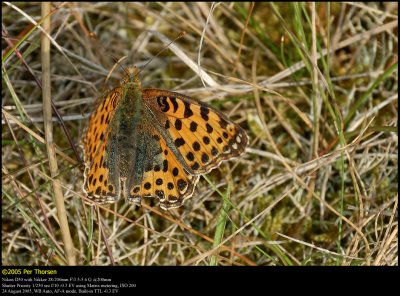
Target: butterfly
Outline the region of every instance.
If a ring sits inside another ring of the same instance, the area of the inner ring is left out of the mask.
[[[243,129],[224,115],[203,102],[178,93],[160,89],[142,89],[138,76],[138,68],[127,68],[127,74],[118,87],[110,91],[102,98],[89,119],[89,123],[82,139],[85,165],[83,191],[89,198],[100,204],[112,203],[122,197],[131,202],[140,203],[141,199],[147,197],[157,197],[160,201],[160,207],[165,210],[181,206],[186,199],[192,196],[200,175],[206,173],[219,166],[222,161],[241,155],[248,143],[248,137]]]

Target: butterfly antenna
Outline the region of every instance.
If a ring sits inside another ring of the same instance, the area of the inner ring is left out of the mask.
[[[186,33],[185,31],[181,31],[176,38],[166,45],[154,56],[143,66],[137,74],[141,74],[139,73],[151,62],[157,57],[173,43],[177,40],[183,37]]]
[[[110,55],[116,65],[117,65],[126,73],[124,74],[128,74],[127,70],[122,66],[121,61],[127,57],[123,57],[118,60],[116,57],[111,54]],[[103,50],[107,51],[105,47],[103,45],[99,40],[96,34],[92,31],[93,32],[89,32],[89,36],[96,41],[98,45],[103,48]],[[110,75],[115,67],[115,66],[114,66],[110,73]],[[109,78],[108,76],[107,79]]]

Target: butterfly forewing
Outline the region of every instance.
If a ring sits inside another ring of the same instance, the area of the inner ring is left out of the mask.
[[[109,175],[108,162],[107,164],[108,157],[107,156],[110,152],[106,148],[110,146],[108,142],[109,141],[111,132],[110,123],[117,107],[118,102],[121,97],[121,88],[116,88],[108,93],[99,103],[89,119],[89,123],[82,142],[84,151],[84,159],[85,165],[83,191],[87,194],[88,197],[100,203],[114,202],[119,196],[119,181]]]
[[[212,108],[208,105],[191,98],[178,93],[155,89],[145,89],[143,92],[145,101],[156,114],[164,129],[167,130],[172,140],[172,143],[179,151],[190,172],[197,175],[205,173],[218,166],[220,162],[242,154],[248,142],[247,136],[241,127],[228,119],[221,113]]]

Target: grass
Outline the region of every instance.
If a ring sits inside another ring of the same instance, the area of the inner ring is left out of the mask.
[[[2,6],[3,19],[2,120],[2,265],[221,265],[225,266],[258,265],[398,265],[398,182],[398,120],[397,3],[218,3],[63,3],[60,7],[51,6],[51,17],[44,17],[45,5],[4,2]],[[161,211],[156,200],[145,200],[140,207],[123,201],[107,206],[96,206],[83,196],[81,188],[83,177],[82,152],[78,146],[89,115],[100,95],[118,84],[124,73],[114,61],[122,58],[123,67],[135,65],[141,68],[154,57],[140,74],[143,86],[171,89],[199,99],[222,111],[246,130],[250,138],[249,146],[242,157],[226,162],[200,179],[193,196],[179,209]],[[46,20],[51,22],[50,38],[42,36],[40,28],[46,28]],[[157,53],[183,31],[187,32],[156,57]],[[50,41],[50,51],[46,52],[44,40]],[[98,39],[90,38],[90,32],[94,32]],[[44,67],[46,59],[50,60],[49,68]]]

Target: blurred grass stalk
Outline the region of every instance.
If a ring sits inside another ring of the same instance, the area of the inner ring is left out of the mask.
[[[42,32],[41,39],[41,55],[42,69],[43,113],[45,134],[50,173],[53,180],[54,197],[58,215],[62,237],[64,244],[65,254],[68,265],[76,265],[76,261],[74,253],[74,247],[69,228],[68,222],[61,185],[57,177],[59,172],[57,163],[55,147],[53,136],[52,111],[51,104],[50,52],[50,41],[46,35]],[[42,17],[44,20],[42,26],[44,30],[50,33],[51,27],[51,19],[50,15],[51,11],[51,2],[44,2],[42,5]]]

